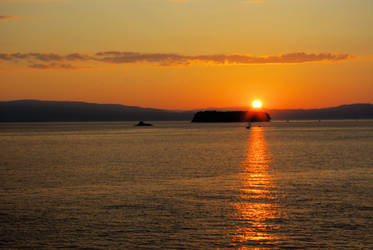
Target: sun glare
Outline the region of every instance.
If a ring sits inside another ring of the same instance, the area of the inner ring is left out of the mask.
[[[259,100],[254,100],[252,103],[252,107],[256,109],[260,109],[262,106],[262,102]]]

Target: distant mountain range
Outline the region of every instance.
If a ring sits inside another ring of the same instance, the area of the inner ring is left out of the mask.
[[[173,121],[184,120],[191,121],[195,113],[200,110],[177,111],[147,108],[110,104],[102,104],[78,102],[43,101],[35,100],[19,100],[13,101],[0,102],[0,122],[37,122],[70,121],[74,122],[83,121],[138,121],[142,120],[147,121]],[[329,108],[318,109],[272,110],[266,110],[271,116],[273,120],[303,120],[348,119],[373,119],[373,104],[353,104],[349,105],[345,105]]]
[[[343,105],[335,107],[326,108],[318,109],[305,109],[283,110],[272,110],[268,111],[270,114],[273,120],[310,120],[343,119],[373,119],[373,104],[351,104],[349,105]]]
[[[83,121],[138,121],[143,120],[148,121],[187,120],[191,120],[195,112],[191,111],[173,111],[139,107],[133,106],[128,106],[113,104],[102,104],[79,102],[42,101],[36,100],[16,100],[18,101],[0,102],[0,122],[41,122],[64,121],[70,121],[74,122]]]

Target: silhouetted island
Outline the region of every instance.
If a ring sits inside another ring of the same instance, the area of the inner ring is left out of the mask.
[[[268,122],[272,119],[268,113],[260,111],[228,111],[224,112],[220,111],[205,111],[201,112],[197,112],[194,116],[192,122]]]

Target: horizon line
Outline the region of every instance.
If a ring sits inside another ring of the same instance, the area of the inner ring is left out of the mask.
[[[207,107],[203,108],[181,109],[175,109],[159,108],[143,106],[134,105],[130,105],[115,103],[103,103],[86,101],[66,100],[53,100],[31,99],[13,99],[11,100],[0,100],[0,102],[19,102],[24,101],[47,102],[58,102],[81,103],[89,104],[108,105],[118,105],[128,107],[134,107],[146,109],[161,110],[166,111],[179,112],[183,112],[202,111],[220,110],[225,109],[225,111],[229,111],[229,109],[232,109],[231,111],[238,111],[233,109],[245,109],[242,111],[247,111],[253,109],[249,106],[242,106],[220,107]],[[314,110],[334,108],[343,106],[356,105],[373,105],[373,103],[365,102],[358,102],[354,103],[348,103],[332,106],[321,107],[309,108],[262,108],[261,111],[270,111],[291,110]]]

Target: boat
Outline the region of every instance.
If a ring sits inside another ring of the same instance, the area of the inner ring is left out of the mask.
[[[154,126],[152,124],[146,123],[142,121],[139,122],[139,123],[134,126]]]
[[[251,123],[248,123],[248,127],[247,125],[246,129],[250,129],[251,127]]]

